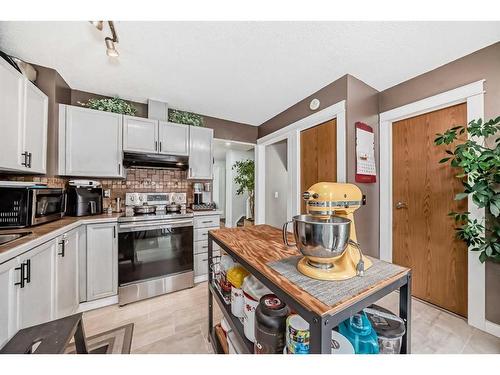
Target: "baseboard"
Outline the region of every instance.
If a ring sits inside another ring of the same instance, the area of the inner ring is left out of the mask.
[[[485,323],[484,331],[493,335],[500,338],[500,325],[486,320]]]
[[[195,284],[207,281],[208,279],[208,274],[204,275],[197,276],[194,278],[194,282]]]
[[[80,303],[78,308],[76,312],[83,312],[103,307],[111,305],[118,304],[118,295],[108,297],[92,301]]]

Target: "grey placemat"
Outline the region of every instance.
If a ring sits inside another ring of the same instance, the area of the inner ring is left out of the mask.
[[[363,277],[354,277],[348,280],[336,281],[325,281],[313,279],[302,274],[296,268],[297,262],[301,259],[301,255],[292,257],[268,263],[267,265],[308,293],[327,305],[332,306],[340,302],[357,295],[374,285],[391,277],[403,271],[405,268],[383,261],[369,257],[373,264],[370,268],[366,270]]]

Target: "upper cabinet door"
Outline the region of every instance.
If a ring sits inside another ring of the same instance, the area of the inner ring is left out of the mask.
[[[60,110],[60,129],[60,147],[60,174],[71,176],[102,177],[122,177],[122,162],[123,158],[122,141],[122,115],[118,114],[73,106],[66,106],[65,119],[61,120],[61,116],[64,112]]]
[[[159,152],[163,154],[176,155],[186,156],[189,155],[189,130],[190,126],[168,122],[159,121]]]
[[[123,116],[123,151],[147,153],[154,153],[158,152],[159,145],[158,142],[158,120],[128,116]]]
[[[26,79],[25,84],[24,132],[23,130],[24,145],[23,150],[28,153],[28,163],[27,170],[31,173],[46,173],[47,143],[48,102],[48,97],[34,85]]]
[[[25,151],[22,150],[23,144],[22,136],[23,122],[23,103],[24,79],[22,75],[5,61],[4,59],[0,58],[0,129],[1,133],[0,142],[0,169],[7,170],[23,170],[24,166],[20,163],[24,162],[24,156],[20,155]]]
[[[190,126],[189,159],[189,167],[188,178],[193,179],[213,179],[213,129]]]

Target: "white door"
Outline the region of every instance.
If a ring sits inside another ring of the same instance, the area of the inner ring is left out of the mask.
[[[122,161],[123,157],[122,142],[122,115],[118,114],[73,106],[66,106],[65,135],[65,171],[62,175],[96,177],[122,177]]]
[[[60,236],[57,241],[57,245],[55,281],[55,294],[56,318],[60,318],[72,314],[77,310],[79,302],[79,282],[78,263],[79,227]]]
[[[28,165],[27,170],[31,173],[46,173],[47,143],[48,102],[47,96],[28,80],[25,80],[24,121],[24,128],[23,132],[24,144],[23,150],[28,151]]]
[[[158,121],[152,119],[129,116],[123,116],[123,147],[124,151],[148,153],[154,153],[158,152],[159,145],[158,142]]]
[[[20,281],[20,269],[16,269],[19,265],[18,257],[0,265],[0,348],[4,346],[9,339],[18,331],[17,318],[17,293],[19,286],[15,284]]]
[[[19,257],[24,268],[25,278],[25,286],[19,289],[19,328],[21,329],[49,321],[53,319],[54,291],[53,287],[54,283],[54,259],[57,246],[57,241],[53,240],[41,245]]]
[[[117,294],[118,280],[118,266],[117,231],[116,224],[96,224],[87,226],[87,301],[115,295]]]
[[[23,101],[24,79],[22,75],[5,61],[4,59],[0,58],[0,127],[1,131],[0,142],[0,169],[9,170],[23,170],[26,168],[20,164],[24,161],[22,146]]]
[[[212,179],[213,175],[213,129],[190,126],[189,169],[188,178],[195,179]]]
[[[159,124],[159,152],[163,154],[175,155],[188,156],[189,152],[189,126],[185,125],[168,122],[160,121]]]

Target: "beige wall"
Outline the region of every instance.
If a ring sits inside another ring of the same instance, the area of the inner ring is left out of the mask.
[[[500,115],[500,42],[492,45],[426,73],[397,85],[384,91],[379,94],[379,107],[382,112],[422,99],[478,80],[485,79],[485,117],[489,119]],[[486,266],[486,317],[489,321],[500,324],[500,265],[489,262]]]
[[[378,91],[353,76],[348,75],[347,83],[346,119],[347,151],[347,181],[358,185],[362,191],[366,196],[366,205],[357,210],[355,215],[357,238],[365,253],[375,257],[379,257],[379,180],[375,183],[359,183],[355,182],[355,139],[355,123],[359,121],[365,123],[373,128],[375,136],[375,149],[377,168],[378,170],[378,135],[379,131],[378,116]]]
[[[266,155],[265,159],[266,165],[266,170],[271,172],[266,175],[265,182],[265,200],[266,204],[265,209],[265,223],[280,229],[287,220],[287,193],[288,189],[287,150],[287,140],[284,140],[270,145],[266,147]],[[277,192],[278,197],[274,196]]]

